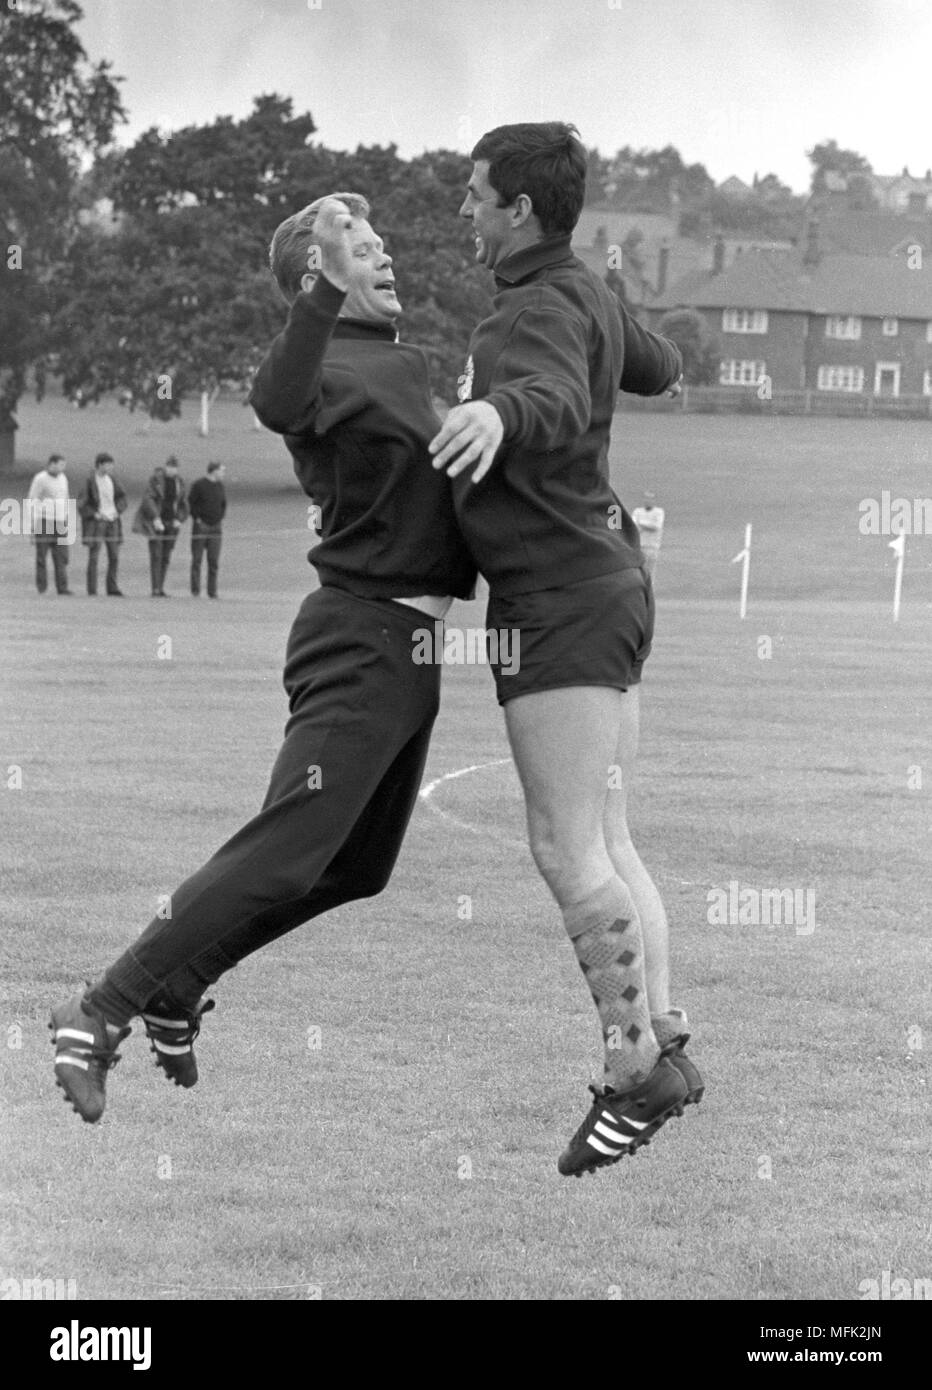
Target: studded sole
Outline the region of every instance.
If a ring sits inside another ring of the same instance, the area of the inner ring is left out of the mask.
[[[86,1123],[98,1123],[96,1120],[84,1115],[68,1093],[66,1088],[62,1081],[56,1077],[56,1085],[63,1093],[63,1099],[66,1104],[70,1106],[75,1113]]]
[[[682,1116],[684,1101],[678,1103],[661,1114],[653,1124],[649,1134],[635,1139],[620,1153],[613,1157],[606,1156],[593,1162],[586,1167],[575,1170],[570,1176],[578,1178],[588,1174],[594,1174],[601,1169],[612,1166],[627,1156],[633,1156],[639,1149],[648,1147],[653,1138],[670,1118]]]
[[[182,1087],[183,1083],[177,1076],[173,1076],[164,1065],[156,1048],[153,1046],[149,1049],[155,1056],[154,1065],[177,1087]]]

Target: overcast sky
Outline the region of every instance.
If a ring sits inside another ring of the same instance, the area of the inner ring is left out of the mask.
[[[576,122],[584,142],[610,154],[621,146],[677,146],[686,162],[702,161],[715,179],[774,172],[799,192],[807,188],[810,169],[803,151],[829,136],[867,156],[877,173],[922,172],[932,164],[929,58],[932,51],[932,0],[85,0],[81,34],[90,57],[110,59],[121,76],[130,122],[119,138],[125,144],[152,124],[171,129],[223,115],[245,116],[255,94],[273,91],[293,97],[296,112],[311,111],[321,142],[335,149],[394,142],[405,157],[433,147],[467,150],[485,129],[514,120],[564,119]]]

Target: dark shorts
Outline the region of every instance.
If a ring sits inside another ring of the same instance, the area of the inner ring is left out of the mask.
[[[557,588],[504,597],[490,596],[485,624],[490,637],[490,657],[499,703],[503,704],[516,696],[569,686],[607,686],[625,690],[640,682],[642,666],[651,649],[655,610],[652,583],[644,569],[630,568]]]

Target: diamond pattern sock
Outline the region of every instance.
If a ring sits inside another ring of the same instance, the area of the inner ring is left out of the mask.
[[[644,975],[643,943],[639,918],[628,888],[615,876],[587,898],[563,911],[565,924],[599,1013],[605,1046],[605,1077],[614,1090],[628,1090],[644,1081],[657,1063],[660,1051],[651,1024]]]

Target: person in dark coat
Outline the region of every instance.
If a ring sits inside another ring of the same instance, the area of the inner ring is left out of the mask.
[[[180,476],[177,458],[171,455],[164,466],[159,466],[154,470],[133,522],[133,532],[145,534],[149,541],[151,592],[153,597],[165,597],[164,580],[180,526],[187,517],[188,510],[184,484]]]
[[[109,596],[123,597],[117,581],[119,549],[123,539],[121,516],[127,506],[128,500],[125,491],[113,476],[114,459],[109,453],[101,452],[95,458],[94,471],[88,476],[77,502],[82,524],[82,541],[88,547],[87,591],[90,596],[97,595],[98,558],[102,543],[106,545],[107,555],[106,591]]]
[[[205,476],[195,481],[188,496],[189,511],[192,521],[190,582],[192,595],[199,596],[203,558],[206,551],[207,558],[207,593],[210,598],[217,598],[217,577],[222,534],[222,524],[227,504],[223,480],[226,466],[219,462],[209,462]]]

